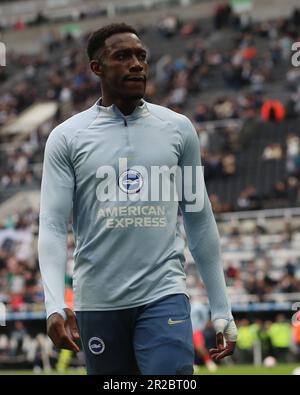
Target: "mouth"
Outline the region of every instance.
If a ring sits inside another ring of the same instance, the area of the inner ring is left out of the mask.
[[[125,81],[132,82],[145,83],[146,79],[145,76],[129,76],[124,78]]]

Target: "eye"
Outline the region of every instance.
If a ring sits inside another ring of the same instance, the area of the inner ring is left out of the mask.
[[[142,61],[145,61],[147,57],[146,53],[142,52],[144,53],[140,53],[139,55],[139,59]]]
[[[119,60],[121,61],[125,59],[125,55],[122,51],[122,53],[118,53],[116,57],[118,61]]]

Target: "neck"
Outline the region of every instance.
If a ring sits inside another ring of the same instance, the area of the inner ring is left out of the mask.
[[[103,94],[102,98],[101,103],[102,106],[107,107],[111,106],[113,104],[117,106],[122,113],[122,114],[126,116],[131,114],[139,104],[140,104],[141,100],[140,98],[136,99],[136,98],[132,99],[114,98],[108,96]]]

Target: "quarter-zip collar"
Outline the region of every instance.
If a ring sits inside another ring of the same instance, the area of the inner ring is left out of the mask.
[[[138,119],[139,118],[145,117],[149,115],[149,111],[147,107],[147,102],[142,99],[141,99],[140,105],[138,105],[130,115],[125,116],[115,104],[110,105],[112,106],[105,107],[101,105],[101,98],[97,101],[96,105],[98,109],[100,117],[104,117],[113,118],[121,120],[123,120],[125,124],[129,121]]]

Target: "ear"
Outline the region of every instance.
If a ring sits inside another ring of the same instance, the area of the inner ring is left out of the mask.
[[[99,61],[97,60],[92,60],[90,63],[90,67],[93,73],[99,77],[101,77],[103,73],[103,67]]]

